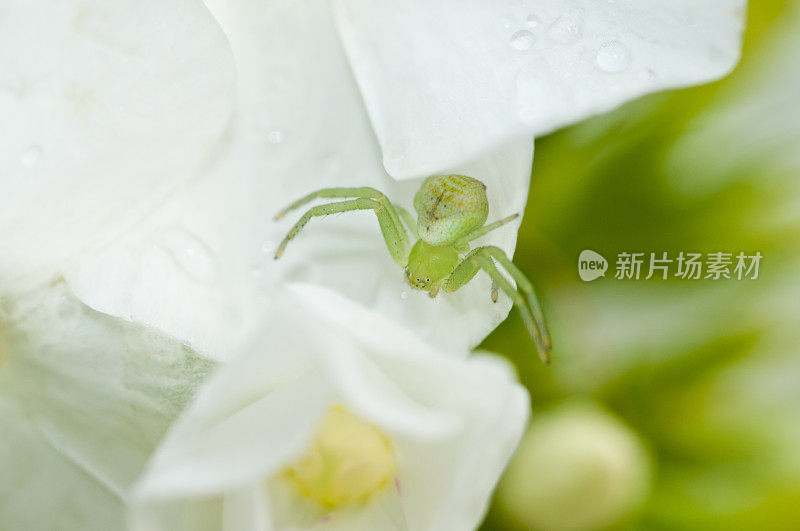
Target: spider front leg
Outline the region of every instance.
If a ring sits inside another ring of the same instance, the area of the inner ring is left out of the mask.
[[[416,222],[410,213],[404,208],[398,205],[394,205],[394,206],[403,222],[409,231],[417,238],[419,237],[418,235],[417,226]]]
[[[518,218],[519,214],[515,213],[502,219],[486,225],[475,230],[457,240],[454,244],[457,247],[461,247],[466,246],[468,249],[468,244],[469,242],[482,236]]]
[[[350,197],[361,194],[371,196],[316,206],[308,210],[291,229],[276,250],[275,259],[280,258],[286,246],[313,217],[358,210],[373,210],[376,214],[387,247],[395,262],[405,267],[409,249],[408,235],[403,227],[393,206],[383,194],[371,188],[333,188],[320,190],[302,198],[285,209],[275,217],[280,218],[287,212],[319,197]],[[371,197],[376,195],[380,197]]]
[[[501,289],[511,298],[536,345],[541,359],[545,364],[549,364],[549,352],[551,348],[550,338],[541,309],[531,284],[518,268],[511,262],[500,248],[492,246],[488,246],[473,249],[453,271],[444,286],[445,291],[450,292],[455,291],[470,281],[479,269],[483,269],[492,279],[493,285]],[[515,281],[520,290],[527,296],[529,302],[522,296],[500,272],[494,264],[493,258],[498,260],[506,269]]]

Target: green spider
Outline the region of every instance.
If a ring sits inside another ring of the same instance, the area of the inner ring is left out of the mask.
[[[474,178],[458,175],[428,177],[414,196],[414,206],[419,218],[416,223],[407,210],[391,203],[383,193],[371,187],[353,187],[325,188],[306,195],[277,214],[275,220],[279,219],[289,212],[319,198],[337,198],[346,200],[315,206],[308,210],[290,230],[277,249],[275,259],[280,258],[288,242],[293,239],[312,217],[357,210],[374,210],[387,247],[395,262],[404,268],[406,280],[412,287],[428,292],[434,298],[442,288],[445,292],[454,292],[467,284],[481,268],[492,278],[491,300],[496,303],[498,286],[510,297],[519,311],[544,363],[549,363],[550,340],[543,314],[531,283],[499,247],[493,246],[478,247],[470,251],[469,242],[517,218],[518,214],[484,225],[487,220],[489,207],[484,184]],[[502,265],[514,280],[523,297],[501,273],[495,265],[495,261]],[[405,227],[418,238],[412,247]]]

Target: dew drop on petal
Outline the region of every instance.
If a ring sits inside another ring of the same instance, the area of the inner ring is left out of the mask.
[[[630,62],[630,53],[627,47],[622,43],[618,41],[608,41],[601,46],[597,53],[596,62],[599,68],[603,71],[611,73],[615,73],[620,72],[626,69]]]
[[[540,21],[538,17],[537,16],[533,14],[529,14],[526,19],[526,23],[527,27],[532,28],[534,28],[538,26]]]
[[[283,132],[275,130],[269,132],[267,136],[268,141],[273,144],[278,144],[284,141],[285,136]]]
[[[203,241],[183,227],[175,226],[162,231],[159,240],[159,246],[168,253],[179,268],[183,270],[189,277],[198,282],[208,284],[215,283],[219,278],[219,266],[216,256]]]
[[[406,291],[402,291],[400,294],[400,298],[404,300],[408,298],[408,293]]]
[[[511,36],[510,45],[515,49],[520,51],[524,51],[530,49],[533,44],[535,39],[534,34],[527,30],[521,30],[516,32]]]
[[[265,240],[263,244],[261,249],[263,254],[268,255],[273,253],[275,249],[275,243],[271,240]]]
[[[20,163],[25,167],[33,167],[38,163],[41,158],[42,154],[42,148],[37,145],[31,145],[25,149],[20,156]]]
[[[583,18],[580,12],[576,10],[567,10],[560,15],[549,27],[547,33],[550,38],[555,41],[564,44],[573,44],[581,37],[582,33]]]

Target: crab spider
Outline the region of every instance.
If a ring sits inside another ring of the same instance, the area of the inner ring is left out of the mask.
[[[405,270],[406,281],[413,287],[427,292],[434,298],[442,288],[445,292],[454,292],[469,282],[481,268],[492,278],[491,300],[497,302],[498,288],[509,296],[519,311],[544,363],[549,363],[550,339],[542,311],[531,283],[498,246],[483,246],[470,250],[469,242],[517,218],[518,213],[486,225],[489,207],[484,184],[474,178],[458,175],[428,177],[414,196],[414,207],[418,216],[416,222],[408,211],[391,203],[383,193],[371,187],[325,188],[306,195],[277,214],[275,220],[279,219],[289,212],[319,198],[335,198],[344,200],[311,207],[290,230],[277,249],[275,259],[280,258],[288,242],[293,239],[312,217],[357,210],[373,210],[376,214],[385,243],[394,261]],[[501,265],[516,283],[516,290],[496,266]],[[412,246],[407,231],[418,238]]]

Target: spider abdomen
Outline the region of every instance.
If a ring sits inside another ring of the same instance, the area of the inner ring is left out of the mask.
[[[480,180],[460,175],[445,175],[426,178],[414,198],[414,207],[418,215],[418,231],[420,239],[431,245],[438,246],[450,245],[459,238],[482,226],[488,218],[488,202],[485,191],[486,187]]]

